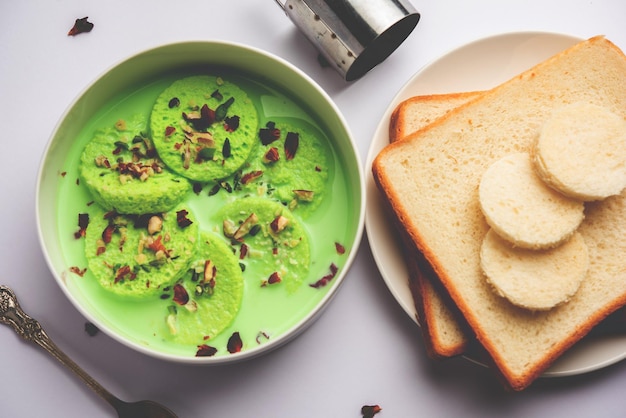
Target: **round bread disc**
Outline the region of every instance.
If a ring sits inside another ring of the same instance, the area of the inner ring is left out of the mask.
[[[251,286],[274,287],[285,287],[288,292],[296,291],[307,277],[311,261],[309,238],[302,224],[287,207],[276,201],[267,198],[249,197],[235,200],[225,206],[214,215],[222,222],[224,236],[232,242],[240,256],[240,260],[245,266],[244,278],[247,280],[252,274],[254,282]]]
[[[159,297],[164,288],[170,285],[180,277],[187,268],[194,254],[199,230],[190,213],[181,205],[169,212],[145,215],[123,215],[112,212],[106,212],[98,205],[92,205],[89,214],[90,219],[85,236],[85,253],[88,263],[88,270],[105,290],[117,295],[136,298]],[[161,221],[149,222],[153,217],[157,217]],[[156,223],[162,224],[157,228],[152,227]]]
[[[586,275],[589,263],[587,247],[582,236],[577,232],[568,240],[560,246],[547,250],[531,250],[515,247],[498,236],[493,230],[489,230],[482,244],[480,255],[481,266],[486,276],[487,280],[498,294],[506,298],[514,305],[531,310],[547,310],[566,302],[576,293]]]
[[[612,195],[619,194],[626,186],[626,120],[603,107],[587,103],[575,103],[559,109],[548,119],[542,128],[533,148],[533,160],[538,174],[547,184],[566,195],[585,201],[600,200]]]
[[[188,269],[172,288],[171,297],[171,303],[165,316],[169,335],[179,343],[188,344],[202,344],[207,340],[213,338],[222,332],[233,320],[239,311],[244,291],[243,277],[239,261],[232,251],[230,246],[221,238],[215,234],[202,232],[200,236],[195,257]],[[205,270],[209,271],[206,276]]]
[[[509,154],[491,165],[483,175],[479,187],[479,200],[481,209],[488,223],[498,235],[517,246],[532,249],[543,249],[557,246],[572,235],[584,218],[584,204],[580,201],[568,198],[549,187],[534,172],[529,155],[525,153]]]
[[[197,182],[208,182],[223,179],[238,170],[248,159],[258,135],[258,114],[255,106],[244,90],[234,83],[215,76],[201,75],[188,77],[176,81],[159,95],[153,107],[150,118],[150,127],[154,143],[159,155],[166,165],[179,174]]]
[[[119,213],[134,214],[165,212],[177,205],[191,189],[191,184],[187,179],[168,170],[158,156],[151,139],[146,136],[147,128],[147,117],[137,116],[126,120],[119,120],[115,125],[97,131],[84,149],[81,156],[80,173],[82,180],[90,191],[95,201],[107,210],[114,210]]]
[[[297,125],[284,118],[275,118],[260,129],[260,140],[256,146],[249,161],[249,166],[243,171],[241,181],[242,187],[258,195],[266,195],[276,199],[304,218],[313,213],[321,203],[326,193],[328,178],[334,171],[332,160],[327,157],[331,152],[321,132],[313,126],[300,121]]]

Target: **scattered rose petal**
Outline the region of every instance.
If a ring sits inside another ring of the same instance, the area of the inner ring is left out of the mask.
[[[273,142],[277,140],[280,136],[280,130],[276,128],[274,122],[268,122],[265,128],[260,129],[259,133],[259,137],[261,141],[262,145],[268,145]]]
[[[361,413],[363,417],[364,418],[371,418],[382,410],[382,408],[378,405],[364,405],[361,409]]]
[[[239,332],[234,332],[229,339],[227,344],[227,348],[229,352],[229,353],[233,354],[241,351],[243,344]]]
[[[177,218],[177,222],[179,227],[183,228],[187,227],[193,223],[190,219],[187,218],[188,212],[189,211],[182,209],[184,210],[181,210],[176,212]]]
[[[218,350],[214,347],[204,344],[197,346],[197,351],[195,355],[197,357],[210,357],[216,354]]]
[[[74,235],[76,239],[80,238],[85,236],[87,227],[88,227],[89,221],[89,214],[87,213],[79,213],[78,216],[78,223],[79,229]]]
[[[261,286],[264,287],[268,285],[279,284],[282,280],[278,272],[273,272],[269,277],[267,280],[263,280]]]
[[[94,28],[94,24],[88,21],[88,17],[84,17],[79,19],[76,19],[74,24],[68,33],[68,36],[74,36],[83,33],[89,32]]]
[[[73,266],[69,268],[70,272],[71,272],[81,277],[83,277],[87,270],[87,268],[80,269],[80,268],[76,266]]]
[[[178,304],[182,306],[187,304],[189,301],[189,297],[188,293],[185,288],[181,284],[177,283],[174,287],[174,294],[173,301]]]
[[[286,137],[284,146],[285,156],[287,160],[291,160],[295,157],[299,144],[299,134],[292,132],[288,132]]]
[[[90,322],[86,322],[84,326],[85,331],[88,335],[93,337],[94,336],[99,332],[99,330],[94,324]]]
[[[331,272],[315,282],[310,284],[310,287],[316,288],[320,288],[326,286],[335,276],[338,270],[337,266],[333,263],[332,262],[329,269],[330,271]]]
[[[241,178],[241,184],[245,185],[259,178],[263,175],[263,171],[257,170],[256,171],[252,171],[244,174]]]
[[[340,255],[341,255],[345,254],[345,247],[341,244],[337,242],[335,242],[335,244],[336,252]]]

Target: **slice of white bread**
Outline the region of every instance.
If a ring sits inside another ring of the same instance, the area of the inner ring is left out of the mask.
[[[390,116],[389,133],[389,141],[393,142],[419,130],[428,125],[451,110],[477,97],[481,93],[477,91],[475,92],[467,92],[443,94],[423,95],[411,97],[398,104]]]
[[[471,334],[461,315],[445,290],[441,286],[437,277],[423,257],[421,253],[411,250],[412,244],[404,245],[405,252],[404,256],[408,267],[409,275],[409,285],[427,351],[431,357],[439,359],[455,356],[464,353],[469,343]],[[470,92],[413,96],[399,103],[393,111],[390,120],[389,137],[390,143],[402,139],[407,135],[420,130],[455,108],[479,96],[481,92]]]
[[[548,310],[568,301],[576,293],[587,273],[589,264],[587,247],[583,238],[579,233],[575,233],[565,242],[557,247],[544,250],[535,250],[516,247],[500,237],[494,230],[490,229],[483,241],[480,254],[481,265],[487,280],[498,294],[508,299],[511,303],[522,308],[533,310]]]
[[[499,236],[519,247],[530,249],[543,249],[555,247],[570,238],[584,218],[584,205],[582,201],[571,199],[549,187],[535,172],[529,153],[522,152],[506,155],[486,169],[480,180],[478,193],[480,206],[487,222]]]
[[[566,195],[586,201],[603,199],[609,196],[619,194],[626,186],[626,120],[608,109],[588,102],[578,102],[558,109],[551,115],[543,126],[532,149],[533,158],[538,175],[550,186]]]
[[[625,193],[586,206],[586,218],[578,229],[589,248],[589,271],[579,290],[570,302],[550,311],[537,313],[517,308],[491,291],[480,269],[480,246],[488,228],[479,207],[477,189],[482,174],[492,163],[510,153],[529,152],[535,137],[548,115],[558,107],[579,101],[595,103],[623,116],[626,108],[626,55],[604,37],[594,37],[562,52],[466,104],[462,105],[413,135],[385,147],[376,158],[372,167],[375,181],[418,251],[423,254],[511,388],[522,391],[557,358],[610,313],[626,303],[626,272],[623,256],[626,250],[626,197]]]

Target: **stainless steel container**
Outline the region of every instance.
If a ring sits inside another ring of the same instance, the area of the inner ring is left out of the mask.
[[[389,56],[404,41],[417,25],[420,15],[407,0],[284,0],[276,0],[291,20],[317,48],[327,61],[348,81],[358,79]]]

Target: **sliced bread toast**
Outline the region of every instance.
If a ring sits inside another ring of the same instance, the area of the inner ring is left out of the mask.
[[[390,116],[389,133],[389,138],[390,142],[394,142],[411,134],[423,128],[431,123],[451,110],[477,97],[481,93],[477,91],[475,92],[466,92],[415,96],[407,99],[398,104]]]
[[[625,116],[626,102],[626,57],[614,44],[602,37],[594,37],[562,52],[466,104],[462,105],[406,139],[392,143],[379,153],[372,166],[375,181],[417,250],[423,254],[509,385],[516,390],[524,389],[558,357],[610,313],[626,303],[626,270],[622,255],[626,250],[626,193],[587,205],[586,217],[579,229],[589,249],[589,271],[578,292],[569,302],[550,311],[538,313],[515,307],[490,289],[480,267],[480,245],[488,229],[479,207],[477,190],[481,175],[492,163],[510,153],[528,152],[540,126],[553,110],[566,104],[585,101],[606,107],[618,115]]]
[[[410,288],[427,351],[431,357],[439,359],[455,356],[464,353],[469,342],[469,330],[462,317],[445,291],[439,284],[435,274],[419,252],[411,251],[411,244],[404,246],[406,251],[405,258],[408,267]],[[414,96],[399,103],[393,111],[390,119],[389,138],[390,142],[394,142],[422,129],[455,108],[479,96],[481,92],[470,92]]]

